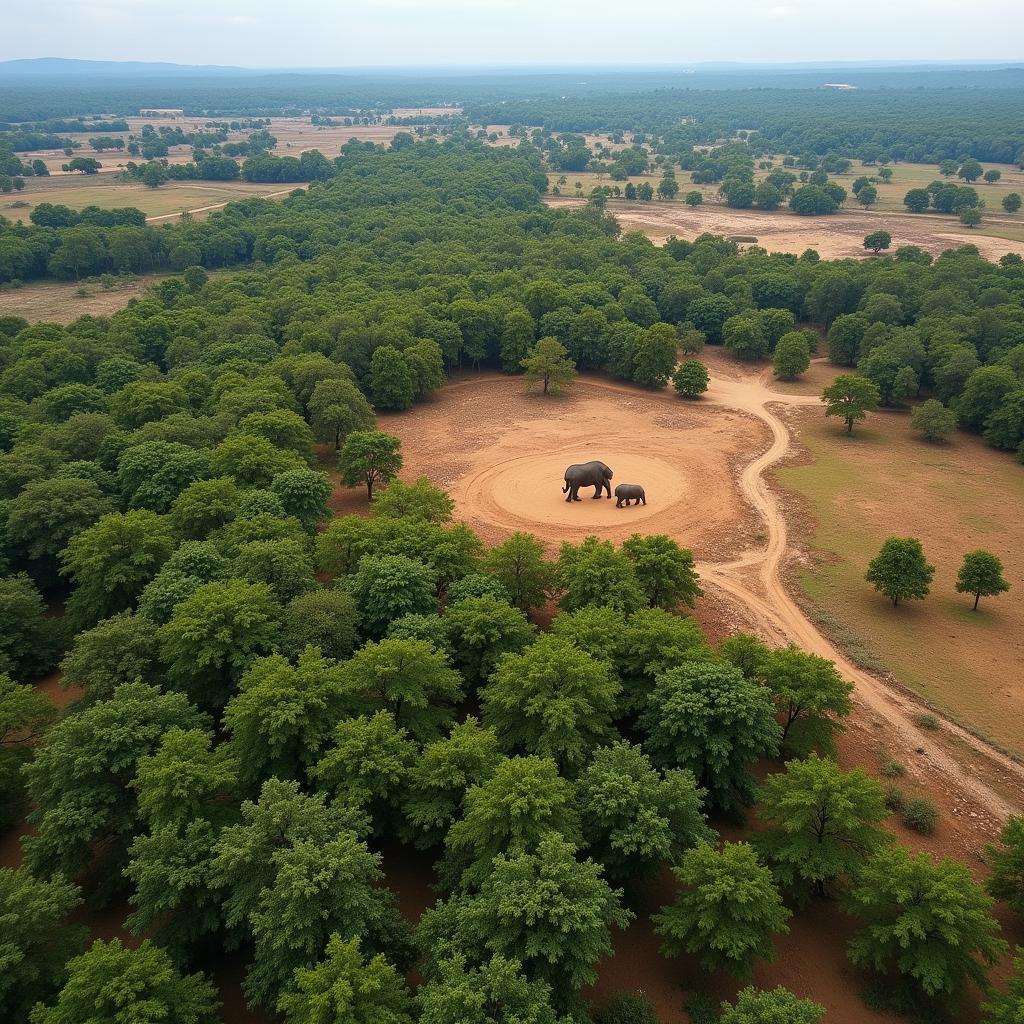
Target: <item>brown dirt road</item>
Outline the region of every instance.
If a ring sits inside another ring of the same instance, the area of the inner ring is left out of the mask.
[[[786,518],[777,498],[763,478],[766,470],[789,455],[791,448],[790,430],[776,409],[820,404],[816,396],[785,394],[771,389],[766,382],[768,371],[732,377],[712,376],[706,401],[758,417],[772,432],[772,445],[742,470],[738,482],[741,492],[763,521],[767,540],[764,546],[742,552],[736,559],[721,563],[702,563],[698,566],[702,579],[744,606],[762,632],[780,643],[793,642],[804,649],[834,661],[841,674],[856,684],[855,699],[868,711],[886,722],[903,747],[923,753],[928,772],[942,776],[945,785],[960,789],[973,805],[997,822],[1020,810],[978,776],[966,771],[938,740],[934,730],[924,730],[914,723],[921,706],[909,696],[855,665],[816,627],[788,593],[780,572],[790,552]],[[951,721],[943,721],[943,731],[969,750],[993,763],[1000,772],[1024,788],[1024,767]]]

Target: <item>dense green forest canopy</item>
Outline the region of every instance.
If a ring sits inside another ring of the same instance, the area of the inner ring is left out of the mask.
[[[215,1019],[216,993],[200,971],[238,949],[249,1002],[294,1024],[324,1017],[434,1024],[458,1019],[586,1024],[589,1012],[579,993],[633,915],[626,887],[671,862],[680,898],[653,916],[666,956],[696,952],[706,966],[747,977],[806,899],[845,892],[858,929],[851,956],[918,1010],[947,1010],[1003,951],[988,897],[961,864],[910,857],[877,827],[886,812],[881,785],[828,759],[851,689],[825,662],[794,649],[771,653],[751,636],[712,647],[685,611],[701,593],[691,554],[666,535],[568,544],[550,561],[538,539],[519,533],[492,550],[452,515],[453,501],[426,481],[392,482],[402,463],[398,439],[374,431],[376,410],[400,411],[442,385],[447,367],[488,365],[516,372],[538,338],[556,339],[579,369],[602,369],[646,387],[663,387],[677,365],[680,331],[750,358],[766,355],[802,318],[827,327],[832,357],[874,380],[886,401],[930,390],[1001,448],[1024,442],[1024,260],[985,261],[968,245],[935,259],[914,248],[863,262],[769,253],[710,236],[656,246],[596,208],[557,212],[539,202],[547,180],[538,150],[412,141],[393,149],[348,144],[330,176],[278,203],[247,199],[198,222],[155,230],[131,223],[3,230],[0,251],[29,240],[61,267],[154,248],[183,270],[119,313],[62,326],[0,317],[0,804],[9,821],[32,806],[24,869],[0,871],[0,910],[7,925],[0,1017],[21,1024],[150,1017],[206,1023]],[[383,847],[422,851],[436,866],[439,898],[415,931],[400,917],[381,862]],[[83,897],[99,903],[127,896],[139,949],[86,938],[69,920]],[[334,448],[344,483],[376,486],[371,515],[332,519],[324,460]],[[714,824],[760,799],[767,829],[755,843],[717,843]],[[57,666],[82,694],[61,718],[29,684]],[[742,993],[740,1001],[820,1020],[819,1007],[783,993]],[[920,937],[896,954],[902,915],[913,913]],[[764,758],[789,761],[759,789],[753,767]],[[530,619],[552,597],[561,608],[547,632]],[[413,995],[403,974],[415,962],[424,982]],[[745,894],[740,914],[721,891]],[[246,265],[213,278],[208,268]]]

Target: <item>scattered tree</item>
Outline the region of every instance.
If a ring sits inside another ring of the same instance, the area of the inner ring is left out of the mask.
[[[973,609],[977,610],[981,596],[996,596],[1009,590],[1009,585],[1004,576],[1002,562],[997,556],[982,550],[977,550],[966,554],[958,574],[955,590],[959,593],[975,594]]]
[[[566,348],[554,337],[549,336],[540,339],[530,350],[521,363],[525,370],[524,378],[529,386],[541,381],[543,394],[560,395],[576,376],[575,363],[569,358]]]
[[[927,562],[920,541],[914,538],[903,538],[891,537],[886,539],[879,553],[870,563],[864,579],[872,583],[877,591],[891,600],[894,608],[903,599],[923,599],[929,592],[935,567]]]
[[[825,417],[834,416],[842,418],[846,424],[848,434],[852,434],[854,422],[865,418],[868,412],[875,411],[879,407],[881,395],[877,384],[861,376],[850,374],[841,374],[823,392],[822,399],[825,404]]]

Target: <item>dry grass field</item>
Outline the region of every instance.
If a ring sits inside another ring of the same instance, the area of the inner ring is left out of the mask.
[[[911,431],[908,414],[895,412],[874,415],[849,438],[816,409],[799,412],[794,423],[797,443],[805,450],[805,457],[776,471],[780,483],[798,496],[794,505],[811,561],[794,567],[793,574],[820,623],[858,660],[889,671],[898,681],[954,719],[1017,754],[1024,754],[1024,720],[1020,713],[1020,687],[1024,657],[1024,521],[1019,514],[1024,498],[1024,470],[1010,455],[992,450],[975,437],[958,432],[948,444],[929,445]],[[888,535],[918,536],[936,570],[929,598],[894,608],[863,579],[869,561]],[[983,600],[979,612],[971,611],[972,599],[953,590],[963,553],[980,548],[992,551],[1003,560],[1011,591],[997,599]]]
[[[301,117],[274,117],[268,130],[279,140],[273,152],[278,155],[299,155],[305,150],[318,149],[331,158],[337,154],[341,146],[352,137],[385,145],[398,131],[413,131],[411,127],[386,125],[352,126],[319,126],[311,124],[309,116]],[[140,135],[143,126],[179,128],[187,132],[203,130],[208,119],[196,117],[128,117],[129,131],[72,133],[66,136],[81,145],[72,155],[95,158],[101,163],[103,172],[116,171],[134,158],[124,151],[108,150],[97,152],[89,145],[89,139],[98,135],[126,138],[131,134]],[[48,149],[20,154],[23,160],[42,159],[54,178],[68,175],[61,168],[70,158],[60,150]],[[458,107],[395,110],[396,117],[457,113]],[[172,146],[166,159],[171,163],[185,163],[192,159],[191,146]],[[249,131],[229,132],[229,141],[242,141],[248,136]],[[76,179],[80,176],[76,171],[70,175]]]
[[[133,207],[142,210],[151,219],[169,219],[191,210],[198,218],[209,210],[241,197],[285,195],[298,185],[287,186],[241,182],[169,181],[155,190],[137,182],[121,182],[113,175],[100,174],[95,176],[64,176],[47,179],[26,179],[26,188],[21,192],[0,197],[0,215],[14,221],[28,222],[33,208],[43,202],[65,205],[77,210],[92,205],[107,208]]]

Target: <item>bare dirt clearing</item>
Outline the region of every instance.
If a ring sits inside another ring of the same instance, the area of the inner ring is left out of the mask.
[[[543,539],[553,555],[562,541],[579,541],[591,532],[619,541],[639,530],[670,533],[702,557],[715,558],[753,540],[757,530],[734,486],[734,466],[765,447],[765,432],[748,416],[706,408],[665,395],[649,394],[590,377],[569,398],[548,400],[523,393],[521,379],[465,376],[443,389],[436,399],[402,414],[380,417],[381,428],[402,438],[406,461],[405,477],[425,474],[452,492],[458,515],[492,544],[517,530],[529,530]],[[605,459],[616,473],[612,483],[635,482],[648,488],[648,506],[615,508],[615,500],[592,500],[592,488],[581,489],[579,503],[567,503],[561,489],[566,465],[595,458]]]
[[[680,202],[634,203],[612,199],[607,208],[618,220],[624,231],[639,230],[658,245],[673,235],[691,240],[704,233],[727,236],[749,236],[757,239],[756,244],[769,250],[799,254],[810,248],[816,250],[822,258],[867,257],[862,241],[866,234],[882,229],[891,232],[893,248],[904,245],[917,245],[935,255],[962,244],[975,244],[986,259],[994,260],[1007,253],[1024,254],[1024,243],[961,228],[955,218],[891,213],[880,214],[849,210],[823,217],[803,217],[782,211],[734,210],[718,203],[691,208]],[[584,200],[567,196],[549,197],[544,202],[553,207],[578,207]]]

